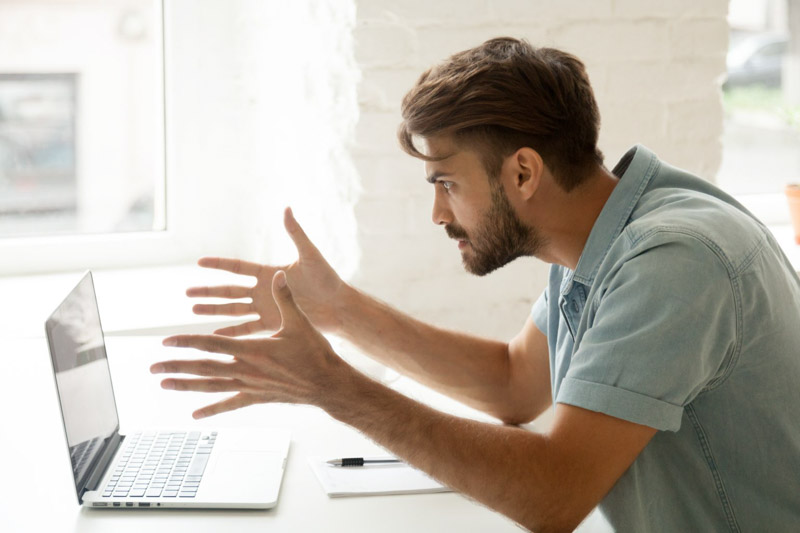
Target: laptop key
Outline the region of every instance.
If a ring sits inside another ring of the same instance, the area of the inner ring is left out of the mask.
[[[151,488],[146,491],[145,497],[158,497],[161,495],[162,489],[160,488]]]
[[[207,464],[209,459],[209,454],[198,454],[194,459],[189,467],[187,472],[187,476],[196,475],[202,475]]]
[[[164,497],[177,497],[178,493],[178,491],[176,490],[171,490],[173,491],[167,490],[169,491],[163,491],[165,492],[161,495]]]
[[[135,490],[131,491],[129,495],[132,497],[141,497],[145,496],[146,490],[147,489],[133,489]]]

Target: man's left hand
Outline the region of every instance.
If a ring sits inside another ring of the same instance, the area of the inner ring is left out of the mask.
[[[272,280],[272,293],[281,315],[281,329],[269,338],[239,339],[216,335],[178,335],[164,339],[163,345],[198,349],[203,351],[233,356],[228,360],[211,359],[162,361],[151,366],[151,373],[187,374],[204,377],[192,379],[165,378],[161,384],[164,389],[210,392],[238,392],[234,396],[195,411],[192,417],[201,418],[259,403],[275,402],[320,405],[325,395],[330,394],[333,386],[343,383],[355,371],[336,354],[326,339],[313,326],[307,317],[296,305],[283,271],[277,271]]]

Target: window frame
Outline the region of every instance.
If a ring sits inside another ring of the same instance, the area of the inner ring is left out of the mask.
[[[152,0],[155,4],[154,14],[161,17],[152,26],[157,33],[154,37],[160,52],[156,54],[156,65],[156,112],[160,119],[152,140],[157,144],[155,167],[162,173],[164,189],[154,196],[155,227],[163,226],[163,230],[109,233],[30,236],[0,238],[0,276],[105,268],[133,267],[186,262],[195,258],[201,249],[191,236],[192,220],[199,216],[181,191],[188,186],[172,168],[169,156],[170,132],[167,65],[169,61],[168,54],[167,15],[166,0]]]

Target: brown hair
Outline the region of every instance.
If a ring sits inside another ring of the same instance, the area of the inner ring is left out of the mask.
[[[445,158],[424,155],[414,146],[413,137],[452,136],[456,144],[476,149],[489,175],[493,177],[499,175],[503,160],[521,147],[531,147],[539,153],[561,187],[568,192],[580,184],[593,165],[603,165],[603,157],[597,146],[600,116],[583,63],[573,55],[551,48],[535,48],[524,40],[502,37],[489,40],[479,46],[453,55],[446,61],[427,70],[403,99],[401,111],[403,119],[398,131],[401,147],[411,155],[430,162]]]

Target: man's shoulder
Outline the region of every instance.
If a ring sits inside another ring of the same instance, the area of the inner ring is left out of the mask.
[[[643,194],[618,240],[617,252],[630,256],[673,243],[686,246],[695,253],[704,255],[710,253],[716,256],[732,270],[737,271],[766,241],[766,228],[757,220],[747,213],[721,199],[702,192],[677,188],[660,188]]]

